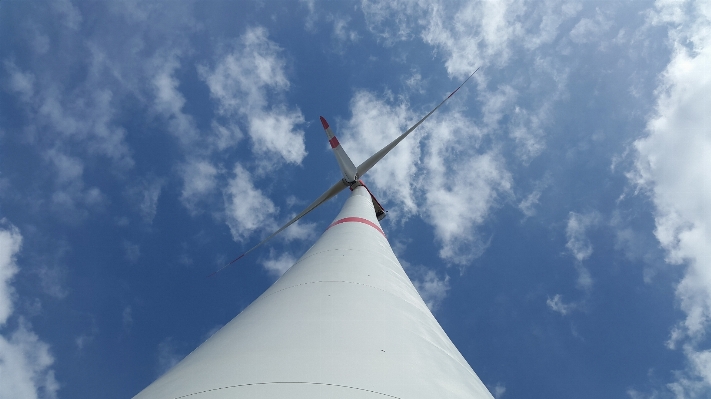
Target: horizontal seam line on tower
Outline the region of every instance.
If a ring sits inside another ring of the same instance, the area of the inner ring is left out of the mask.
[[[338,384],[315,382],[293,381],[275,381],[273,382],[265,382],[249,383],[233,385],[209,389],[175,397],[173,399],[180,399],[213,391],[222,389],[233,388],[262,385],[281,384],[304,384],[322,386],[330,386],[334,387],[352,389],[376,394],[391,398],[400,399],[399,397],[372,390],[344,385]]]
[[[273,292],[267,295],[262,298],[266,298],[270,296],[289,289],[301,286],[310,284],[323,283],[344,283],[360,285],[371,288],[375,289],[380,290],[389,294],[393,295],[393,294],[381,288],[366,284],[361,283],[342,280],[319,280],[315,281],[306,282],[298,284],[283,288],[279,290]]]
[[[290,268],[316,255],[329,252],[342,251],[346,250],[347,249],[326,249],[328,250],[324,250],[316,252],[307,256],[302,256],[297,262],[293,264]],[[368,254],[377,254],[377,252],[373,251],[365,251],[360,249],[352,248],[348,248],[347,250],[351,250],[360,252]],[[400,263],[394,261],[388,256],[386,256],[388,260],[392,263]]]
[[[366,284],[356,282],[352,282],[343,280],[321,280],[317,281],[314,281],[302,283],[283,288],[279,290],[273,292],[268,295],[257,298],[260,301],[280,292],[290,289],[310,284],[323,283],[345,283],[359,285],[379,290],[400,300],[413,306],[419,310],[422,311],[416,304],[412,302],[402,298],[402,297],[384,289],[374,286]]]

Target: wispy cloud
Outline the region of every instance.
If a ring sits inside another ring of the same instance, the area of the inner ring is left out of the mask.
[[[600,214],[595,211],[584,213],[569,212],[565,233],[567,241],[566,246],[571,255],[575,258],[574,267],[578,274],[576,285],[579,290],[583,291],[584,297],[578,301],[564,302],[562,295],[557,294],[552,298],[547,299],[546,304],[550,309],[565,316],[576,310],[579,310],[584,307],[588,299],[594,283],[592,276],[585,262],[593,253],[593,247],[592,242],[588,236],[589,230],[599,224],[601,220]]]
[[[593,212],[582,214],[570,212],[567,224],[566,231],[567,242],[566,247],[574,257],[576,261],[575,265],[578,272],[578,279],[577,283],[578,287],[584,290],[588,290],[592,288],[593,281],[589,271],[582,263],[591,256],[593,252],[592,241],[588,238],[587,233],[590,228],[595,226],[600,222],[600,217],[597,212]]]
[[[180,66],[180,61],[178,51],[174,51],[166,54],[160,53],[155,56],[153,62],[156,66],[155,71],[155,75],[152,79],[152,84],[154,91],[154,101],[153,105],[156,112],[164,117],[168,120],[169,127],[168,131],[177,138],[184,147],[189,147],[199,138],[200,134],[197,128],[193,117],[183,112],[186,100],[182,93],[178,90],[179,80],[174,76],[175,72]]]
[[[304,142],[304,132],[296,127],[304,122],[304,118],[300,110],[289,107],[279,99],[279,94],[284,93],[290,85],[285,72],[285,62],[281,55],[282,49],[275,43],[268,39],[266,29],[259,27],[249,29],[231,46],[232,50],[219,57],[214,67],[202,66],[199,73],[209,87],[211,97],[216,100],[220,115],[234,125],[246,123],[246,129],[252,141],[255,151],[264,155],[277,155],[281,159],[289,163],[300,164],[306,153]]]
[[[446,273],[438,273],[434,270],[425,266],[411,263],[401,259],[400,262],[422,299],[430,310],[434,312],[439,309],[447,295],[451,287],[449,282],[450,278]],[[397,253],[404,249],[403,243],[397,243],[394,248]]]
[[[234,177],[229,180],[223,193],[224,197],[226,220],[235,241],[244,242],[254,231],[267,230],[272,230],[275,225],[273,217],[277,210],[273,202],[254,186],[251,175],[239,162],[234,169]]]
[[[566,247],[579,263],[589,258],[593,251],[591,240],[587,236],[587,232],[589,228],[595,226],[599,221],[599,214],[595,212],[581,214],[570,211],[566,229],[566,236],[567,240]]]
[[[183,178],[184,183],[180,198],[182,203],[191,213],[195,214],[201,212],[198,203],[216,190],[218,170],[209,160],[203,160],[191,159],[180,167],[180,172]]]
[[[565,303],[563,300],[562,295],[557,294],[552,298],[547,298],[546,305],[552,310],[559,313],[564,316],[568,314],[572,311],[578,308],[578,304],[573,302],[569,303]]]
[[[127,306],[123,308],[122,317],[122,323],[124,331],[130,331],[131,328],[133,324],[133,313],[132,308],[131,306]]]
[[[427,221],[433,225],[436,237],[442,244],[439,256],[452,262],[463,265],[480,255],[488,245],[488,241],[479,236],[476,229],[485,221],[491,210],[495,208],[500,197],[510,192],[512,185],[512,179],[500,154],[495,150],[470,156],[466,159],[454,160],[447,148],[454,143],[449,143],[444,145],[432,146],[426,158],[427,170],[425,177],[427,186],[425,197]],[[456,168],[445,168],[445,158],[448,164],[458,164]]]
[[[124,255],[127,260],[131,263],[136,263],[140,256],[140,245],[126,240],[123,243]]]
[[[492,390],[494,398],[499,399],[501,399],[505,393],[506,391],[506,386],[499,382],[496,385]]]
[[[182,347],[183,345],[177,341],[172,337],[167,337],[157,345],[157,375],[160,376],[169,370],[185,357]]]
[[[611,27],[611,23],[603,13],[598,9],[594,18],[581,18],[569,33],[571,40],[577,43],[599,42],[600,36],[606,32]]]
[[[134,203],[140,214],[144,222],[150,225],[155,217],[158,207],[158,201],[161,194],[164,183],[163,179],[150,175],[140,179],[132,186],[128,187],[128,198]]]
[[[431,311],[437,310],[443,301],[445,299],[450,288],[449,280],[449,276],[445,274],[444,278],[440,278],[433,270],[428,270],[419,278],[414,278],[413,283],[420,294],[423,300]]]

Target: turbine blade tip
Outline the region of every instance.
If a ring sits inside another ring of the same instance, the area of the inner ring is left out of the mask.
[[[325,118],[322,116],[320,116],[320,120],[323,126],[324,130],[325,130],[329,128],[329,125]]]

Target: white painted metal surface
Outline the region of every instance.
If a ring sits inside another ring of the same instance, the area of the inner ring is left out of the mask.
[[[321,115],[320,119],[330,144],[346,182],[351,183],[355,182],[358,178],[357,173],[357,168],[350,159],[334,134],[325,118]]]
[[[227,398],[493,398],[436,321],[403,270],[376,220],[370,196],[363,187],[357,187],[332,225],[298,262],[253,303],[177,365],[136,396],[141,399],[186,398],[212,399]]]

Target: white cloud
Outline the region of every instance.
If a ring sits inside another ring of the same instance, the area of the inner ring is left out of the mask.
[[[248,29],[234,46],[234,50],[220,59],[212,70],[205,66],[200,68],[200,76],[208,85],[211,97],[217,101],[220,115],[230,120],[230,124],[237,124],[246,120],[247,131],[252,141],[256,152],[264,154],[276,154],[289,163],[300,164],[306,154],[303,131],[296,128],[305,121],[300,110],[288,108],[285,102],[281,101],[278,96],[288,90],[290,84],[284,71],[286,62],[279,56],[283,49],[268,39],[266,29],[260,27]]]
[[[221,125],[213,120],[212,125],[213,134],[211,138],[212,145],[219,151],[221,151],[236,146],[239,141],[243,138],[243,134],[237,125],[233,124],[226,126]]]
[[[453,159],[450,149],[453,143],[442,144],[429,148],[426,158],[426,172],[422,182],[425,193],[425,203],[424,208],[425,220],[434,227],[436,237],[442,244],[440,256],[449,261],[462,265],[467,263],[482,253],[489,244],[479,237],[476,230],[486,219],[489,213],[495,206],[501,195],[510,193],[512,182],[511,174],[506,170],[503,159],[498,152],[494,150],[481,154],[473,154],[464,159]],[[457,167],[448,167],[444,165],[457,165]]]
[[[535,215],[536,211],[535,207],[539,204],[540,195],[542,194],[542,189],[538,188],[533,191],[524,199],[520,202],[518,206],[522,213],[527,217],[531,217]]]
[[[559,1],[532,2],[510,1],[488,2],[454,2],[364,1],[362,6],[369,30],[387,43],[419,37],[433,47],[435,55],[442,58],[450,76],[459,77],[467,76],[479,65],[503,67],[522,57],[532,63],[531,73],[490,90],[485,67],[473,77],[479,84],[477,98],[483,105],[482,114],[476,122],[465,117],[458,111],[446,114],[444,109],[419,129],[410,140],[422,142],[400,153],[387,156],[400,157],[401,168],[389,167],[387,171],[399,171],[399,175],[384,176],[383,182],[374,181],[377,190],[386,192],[385,198],[402,202],[396,207],[419,213],[433,225],[438,239],[442,244],[440,255],[449,261],[464,264],[484,250],[487,244],[476,232],[501,197],[510,193],[513,182],[504,157],[508,148],[515,148],[516,161],[526,166],[546,150],[546,129],[551,122],[555,102],[566,96],[569,68],[547,55],[545,45],[552,44],[559,35],[561,28],[582,9],[582,4]],[[357,110],[359,92],[352,102],[353,117],[350,123],[364,117],[382,116],[386,122],[411,121],[421,115],[413,115],[404,105],[398,108],[372,96],[367,99],[372,110],[369,116],[367,106]],[[344,142],[347,151],[355,142],[370,154],[373,150],[366,145],[395,136],[387,133],[377,137],[382,131],[389,132],[390,125],[372,122],[355,140]],[[535,192],[521,203],[521,209],[531,215],[540,192]],[[580,266],[580,284],[590,284],[589,273]],[[464,171],[479,168],[486,172],[482,176]],[[458,204],[473,203],[475,207],[473,213]],[[426,193],[424,202],[413,187]],[[528,102],[536,97],[535,106]],[[509,133],[504,138],[500,131]],[[369,175],[366,183],[374,178]],[[394,186],[393,181],[403,182]]]
[[[649,17],[653,24],[668,24],[673,51],[671,60],[663,74],[657,93],[656,111],[647,124],[648,135],[634,143],[636,154],[635,168],[629,175],[632,182],[649,194],[655,206],[655,234],[667,256],[666,261],[671,264],[683,264],[685,268],[684,276],[675,291],[686,318],[674,328],[671,346],[684,341],[684,352],[689,363],[686,372],[677,376],[677,382],[670,387],[677,397],[695,397],[711,390],[711,370],[708,351],[699,347],[711,323],[711,213],[711,113],[711,76],[708,69],[711,64],[711,6],[702,2],[658,2],[656,12]]]
[[[498,399],[502,398],[505,392],[506,392],[506,388],[503,384],[499,383],[497,383],[493,390],[493,394],[494,398]]]
[[[48,36],[38,31],[35,27],[31,27],[32,35],[31,41],[32,47],[36,54],[42,55],[48,52],[50,47],[50,42]]]
[[[570,33],[570,37],[573,42],[580,43],[597,42],[600,40],[600,36],[608,30],[611,26],[611,21],[607,20],[603,13],[598,9],[595,18],[582,18],[573,28]]]
[[[203,342],[210,338],[224,326],[224,324],[219,324],[214,326],[210,329],[202,336],[202,340]]]
[[[147,181],[144,188],[142,199],[140,203],[140,208],[142,216],[147,223],[152,223],[157,211],[158,201],[163,185],[163,181],[160,179],[152,179],[151,181]]]
[[[275,251],[270,249],[270,253],[268,259],[261,261],[262,266],[273,276],[278,278],[286,272],[297,260],[293,255],[287,252],[283,252],[279,255],[275,257]]]
[[[546,148],[545,135],[555,103],[565,94],[568,74],[566,65],[559,65],[540,48],[555,41],[562,23],[574,17],[582,8],[581,4],[558,1],[525,2],[515,0],[491,2],[455,2],[365,1],[363,7],[369,29],[387,41],[410,39],[417,35],[434,48],[435,54],[443,58],[450,76],[461,78],[468,76],[478,65],[504,67],[515,58],[523,58],[532,65],[529,76],[516,78],[509,84],[498,87],[492,92],[488,91],[487,67],[480,70],[473,78],[479,82],[479,100],[484,106],[482,128],[488,132],[507,131],[515,143],[518,159],[526,165]],[[498,125],[504,115],[511,115],[504,130]],[[536,105],[532,106],[527,102],[531,93],[536,97]]]
[[[333,36],[339,48],[349,42],[356,42],[360,39],[356,30],[349,29],[348,25],[350,22],[350,17],[337,15],[333,15],[327,18],[333,22]]]
[[[93,342],[94,338],[95,338],[95,334],[90,335],[88,334],[82,334],[76,338],[75,339],[75,344],[78,350],[81,351],[88,345]]]
[[[0,373],[3,377],[0,387],[0,398],[56,398],[60,387],[55,378],[54,372],[50,367],[54,363],[54,359],[50,352],[49,345],[42,341],[32,330],[30,325],[24,319],[20,319],[19,327],[8,338],[0,335]]]
[[[636,389],[631,388],[627,390],[627,392],[628,396],[632,399],[659,399],[658,392],[656,391],[649,395],[646,395],[636,390]]]
[[[562,23],[576,15],[581,8],[579,4],[560,1],[525,2],[516,0],[489,2],[454,2],[442,1],[422,2],[400,1],[364,1],[362,7],[368,28],[387,43],[410,39],[419,33],[424,41],[442,51],[446,60],[446,66],[450,75],[462,77],[468,75],[478,65],[484,64],[502,66],[507,64],[514,53],[514,48],[518,47],[522,50],[534,50],[554,40]]]
[[[208,160],[201,160],[191,159],[179,169],[183,179],[183,188],[181,194],[181,201],[185,207],[193,213],[198,213],[197,203],[210,194],[215,190],[217,182],[216,178],[218,171]]]
[[[78,217],[86,216],[86,209],[98,208],[105,200],[104,196],[98,188],[94,187],[86,188],[83,180],[84,162],[78,158],[67,155],[55,149],[51,149],[44,154],[46,159],[56,172],[55,187],[51,197],[52,204],[55,209],[60,212],[60,216],[71,220]]]
[[[385,41],[386,45],[390,45],[396,41],[409,39],[415,34],[411,32],[417,27],[417,16],[421,15],[423,6],[421,3],[416,3],[409,1],[380,1],[365,0],[361,2],[361,7],[364,13],[367,27],[372,32]]]
[[[305,222],[301,219],[290,226],[279,235],[280,238],[288,242],[296,240],[314,241],[318,236],[315,223],[311,223]],[[289,221],[297,214],[293,214],[288,217]],[[285,220],[281,225],[286,224]]]
[[[124,241],[123,243],[124,255],[130,263],[136,263],[140,256],[140,245],[129,241]]]
[[[400,262],[422,299],[431,311],[434,312],[438,309],[446,297],[450,289],[449,276],[445,273],[443,278],[439,276],[437,272],[423,265],[414,265],[401,258]],[[404,242],[397,242],[392,246],[399,258],[401,253],[405,248]]]
[[[173,53],[166,55],[160,54],[156,56],[153,62],[157,71],[152,79],[152,83],[155,94],[154,107],[156,111],[168,119],[169,129],[170,133],[177,137],[183,146],[187,147],[194,143],[199,137],[199,133],[191,116],[186,114],[182,110],[186,101],[184,97],[178,90],[179,81],[173,76],[175,72],[180,66],[177,54]]]
[[[65,282],[67,271],[65,267],[55,264],[54,265],[46,264],[38,268],[36,272],[40,280],[40,286],[45,293],[55,298],[60,299],[64,298],[68,293]]]
[[[519,208],[526,218],[532,217],[536,215],[536,207],[539,203],[541,196],[543,192],[551,183],[550,176],[546,175],[543,179],[535,183],[533,190],[518,204],[518,210]]]
[[[418,71],[412,70],[412,75],[404,80],[405,86],[410,90],[414,92],[422,94],[425,92],[424,87],[426,86],[427,80],[422,78],[422,76]]]
[[[570,212],[568,218],[566,229],[566,236],[567,240],[566,247],[575,259],[574,266],[578,274],[576,284],[577,288],[583,291],[585,297],[579,301],[567,303],[563,301],[562,295],[557,294],[552,298],[549,297],[546,302],[547,306],[552,310],[557,312],[564,316],[584,306],[592,288],[594,282],[589,270],[583,263],[593,254],[593,249],[592,244],[587,234],[591,228],[597,226],[600,222],[600,215],[596,212],[591,212],[583,214]]]
[[[299,110],[289,111],[286,107],[280,106],[272,109],[266,112],[256,111],[249,114],[249,133],[254,142],[254,150],[259,153],[263,153],[274,152],[282,156],[285,161],[296,164],[300,164],[302,160],[306,155],[304,140],[304,132],[301,130],[295,130],[295,126],[304,123],[304,118]]]
[[[547,306],[552,310],[559,313],[564,316],[577,309],[579,304],[573,303],[567,303],[563,302],[562,295],[556,294],[552,299],[548,298],[546,302]]]
[[[416,117],[403,102],[393,105],[372,93],[365,91],[358,91],[352,99],[350,104],[352,116],[344,125],[341,132],[337,131],[336,126],[332,128],[341,141],[343,147],[356,165],[365,160],[390,142],[416,122]],[[364,177],[364,182],[376,190],[378,200],[397,202],[396,207],[407,215],[416,212],[417,208],[413,194],[414,180],[420,156],[420,147],[419,140],[422,135],[422,129],[415,131],[384,158]],[[334,168],[336,164],[335,158],[333,162]]]
[[[128,189],[128,196],[138,209],[143,219],[147,224],[151,224],[157,212],[158,200],[160,196],[164,183],[163,179],[158,178],[154,176],[150,175],[149,176],[139,179],[133,186]]]
[[[445,275],[443,279],[438,276],[433,270],[427,270],[427,272],[412,281],[421,296],[423,300],[431,311],[437,310],[446,297],[450,287],[449,280],[449,276]]]
[[[179,346],[182,346],[176,340],[171,337],[168,337],[159,343],[157,350],[157,375],[159,376],[170,370],[174,366],[183,359],[185,355],[181,353]]]
[[[305,21],[305,29],[308,31],[315,31],[315,24],[318,19],[318,15],[316,11],[315,0],[300,0],[301,5],[306,8],[308,12]]]
[[[481,99],[483,104],[483,115],[482,119],[485,125],[490,128],[494,128],[498,126],[499,121],[506,115],[513,106],[519,94],[514,88],[509,85],[501,85],[494,92],[488,91],[481,93]]]
[[[445,113],[434,115],[384,158],[363,179],[383,204],[398,212],[390,212],[391,220],[403,220],[416,213],[434,227],[436,237],[442,246],[439,256],[453,263],[465,264],[482,252],[488,246],[478,235],[476,230],[484,221],[501,194],[510,192],[512,180],[501,154],[495,149],[480,154],[478,148],[487,133],[459,112]],[[388,93],[383,100],[370,92],[358,91],[351,102],[352,117],[343,125],[341,143],[357,165],[401,134],[422,116],[410,110],[402,98],[396,104]]]
[[[54,361],[49,349],[49,345],[39,339],[37,335],[33,332],[30,324],[22,317],[18,318],[18,327],[9,335],[0,335],[0,375],[2,379],[0,386],[0,398],[35,398],[39,396],[55,399],[59,386],[54,376],[54,372],[50,367]],[[0,326],[4,325],[12,314],[14,306],[15,292],[10,283],[13,277],[19,270],[16,261],[16,255],[20,251],[22,243],[22,236],[17,228],[2,218],[0,222]]]
[[[13,63],[9,61],[5,61],[5,67],[9,76],[9,86],[11,90],[17,93],[22,101],[29,103],[34,95],[34,86],[35,76],[30,72],[23,72]]]
[[[592,244],[587,235],[587,231],[599,223],[600,217],[597,212],[592,212],[584,214],[580,214],[570,211],[566,231],[567,242],[566,246],[576,260],[575,266],[578,273],[577,285],[580,289],[587,290],[592,289],[593,280],[588,269],[583,265],[583,261],[590,257],[593,252]]]
[[[70,29],[74,30],[78,30],[83,19],[81,14],[79,10],[72,4],[70,0],[59,0],[52,3],[53,7],[59,15],[62,23]]]
[[[130,150],[125,142],[126,130],[112,122],[115,114],[113,106],[114,94],[112,90],[101,87],[92,87],[95,83],[88,79],[74,92],[62,92],[59,87],[48,84],[41,88],[27,105],[27,109],[32,121],[28,129],[31,141],[39,140],[37,136],[41,132],[51,131],[57,133],[50,138],[54,145],[54,152],[59,147],[65,145],[69,147],[78,143],[92,155],[100,155],[109,158],[118,171],[123,171],[131,168],[134,164]]]
[[[18,229],[14,226],[8,223],[6,219],[0,219],[0,327],[4,325],[13,311],[13,298],[15,294],[13,289],[10,283],[15,275],[19,270],[16,264],[16,254],[20,251],[22,243],[22,237]]]
[[[544,137],[545,133],[543,127],[546,121],[549,120],[548,113],[548,108],[552,105],[551,102],[543,101],[543,105],[535,112],[530,111],[516,106],[511,117],[510,134],[517,145],[517,152],[518,158],[526,165],[532,159],[541,154],[545,147]]]
[[[132,310],[131,306],[126,306],[123,311],[122,314],[122,324],[125,331],[129,331],[130,330],[132,325],[133,325],[133,319]]]
[[[53,74],[58,71],[36,68],[29,72],[24,72],[11,61],[6,60],[4,64],[7,71],[10,89],[21,101],[17,103],[24,108],[23,116],[26,122],[22,130],[26,142],[36,147],[56,173],[54,190],[48,190],[52,208],[60,217],[72,221],[85,216],[88,209],[95,208],[102,200],[101,192],[95,187],[86,188],[83,179],[83,159],[86,155],[104,157],[110,161],[114,173],[121,174],[133,167],[134,163],[130,150],[125,141],[127,132],[115,122],[115,92],[108,88],[102,77],[89,73],[86,78],[69,87],[63,86]],[[38,202],[46,199],[38,197]]]
[[[238,163],[234,169],[234,178],[229,180],[223,192],[226,220],[235,241],[242,242],[248,238],[254,232],[260,230],[271,230],[275,225],[273,217],[277,210],[272,201],[263,195],[261,191],[254,186],[250,173]]]
[[[593,251],[592,244],[586,234],[588,229],[598,224],[599,220],[599,215],[595,212],[583,214],[579,214],[574,212],[570,212],[567,224],[566,231],[567,242],[566,246],[579,263],[589,258]]]

